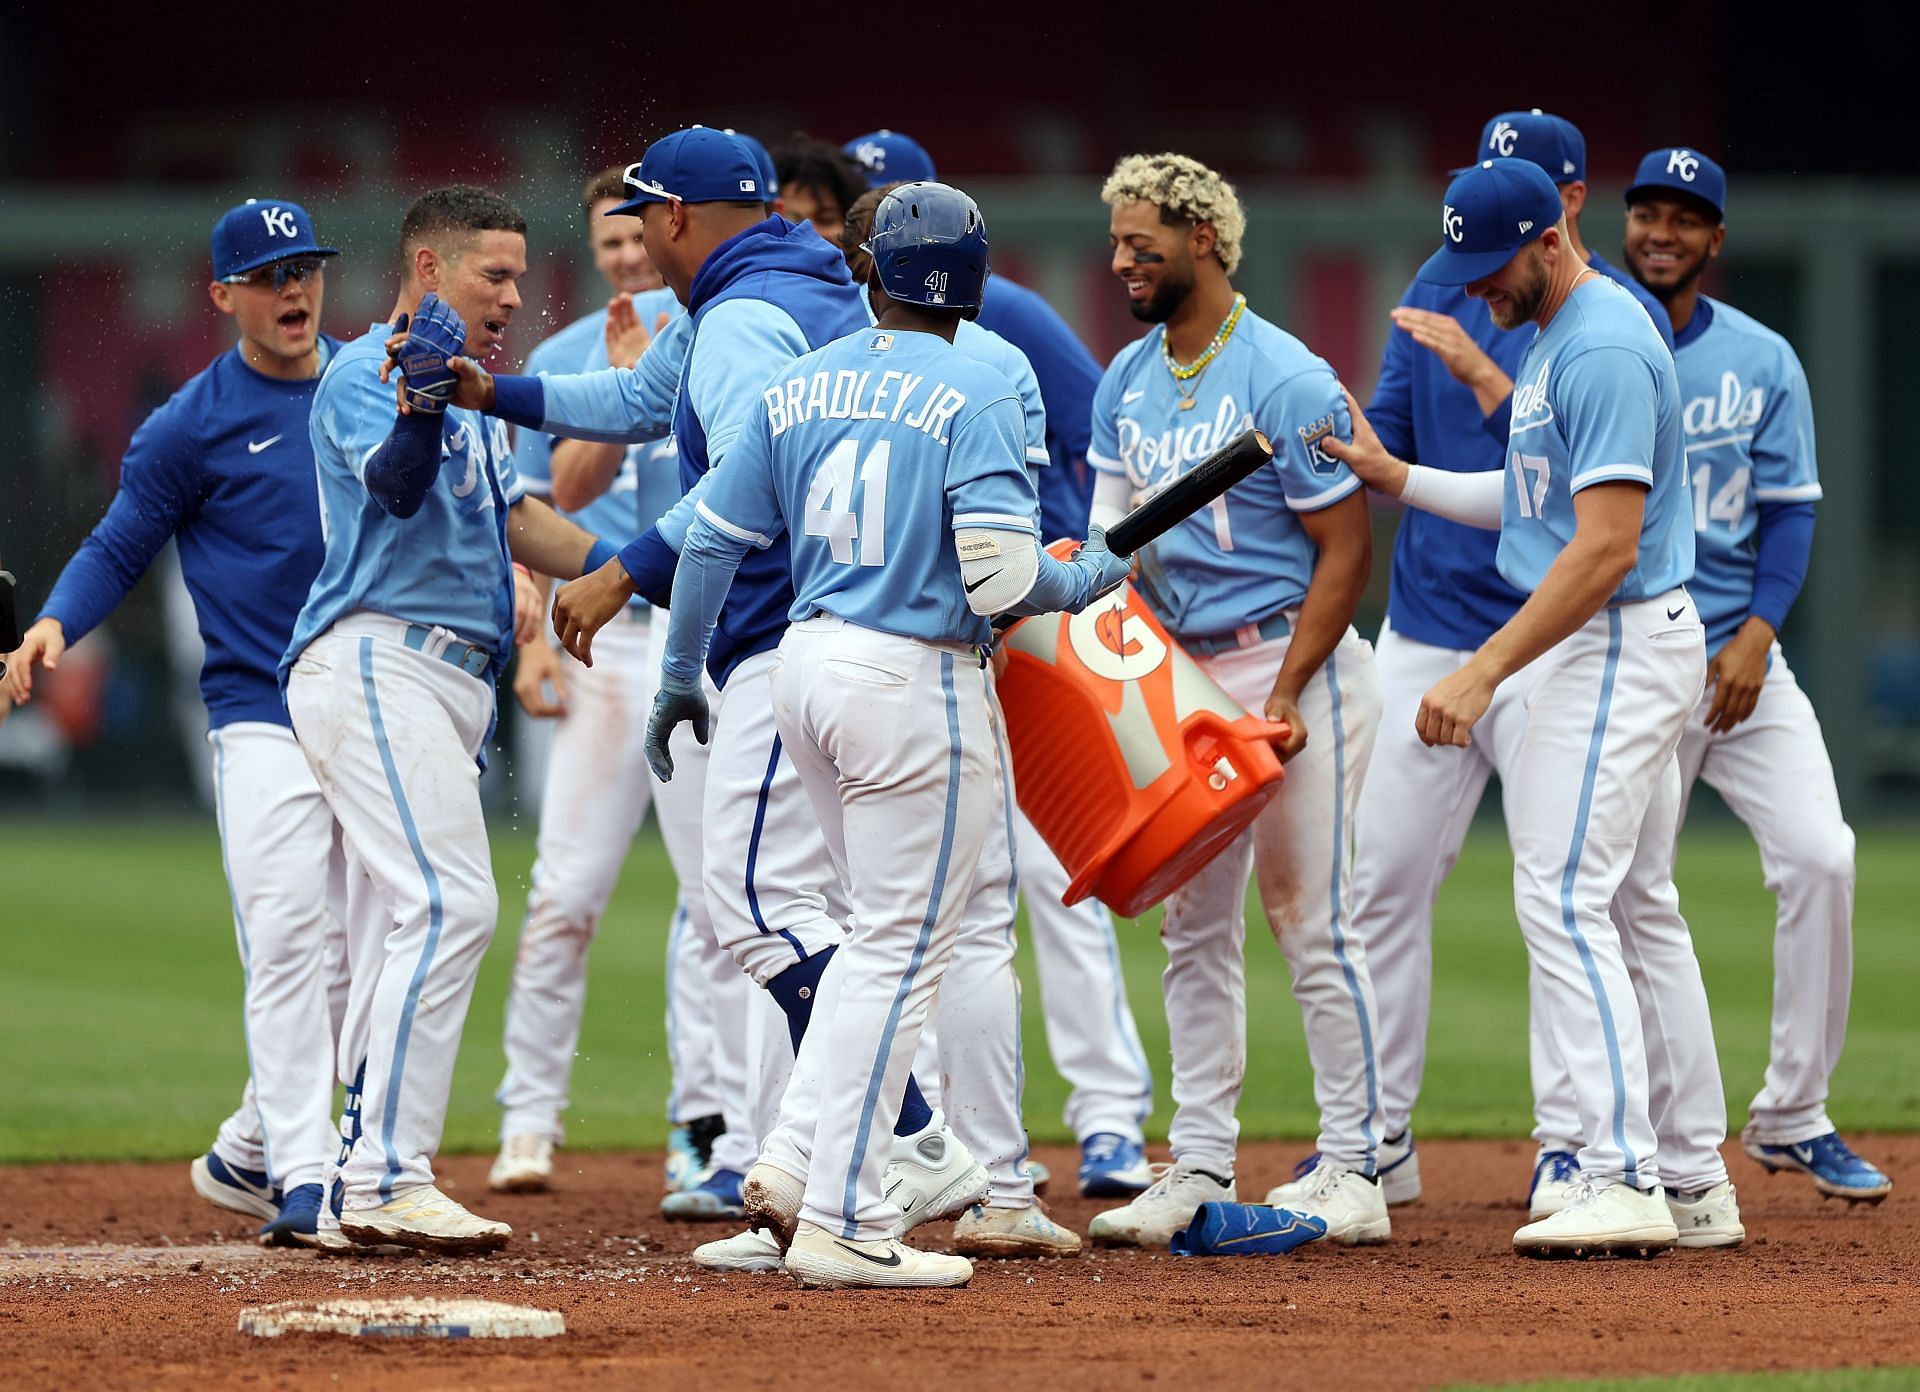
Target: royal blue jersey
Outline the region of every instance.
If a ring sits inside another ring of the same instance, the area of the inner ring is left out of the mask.
[[[1194,381],[1188,409],[1162,354],[1165,328],[1157,328],[1116,355],[1096,391],[1090,461],[1099,471],[1124,475],[1137,495],[1162,488],[1252,425],[1264,432],[1275,450],[1271,463],[1160,538],[1141,553],[1141,583],[1162,622],[1178,637],[1222,636],[1302,603],[1319,554],[1296,515],[1328,507],[1361,487],[1360,480],[1319,446],[1330,435],[1351,440],[1351,420],[1333,369],[1292,336],[1247,309],[1222,351]]]
[[[1709,653],[1723,645],[1749,616],[1754,591],[1757,518],[1760,504],[1811,503],[1823,496],[1818,477],[1809,389],[1798,356],[1783,337],[1731,306],[1700,297],[1687,336],[1676,354],[1696,550],[1695,575],[1689,586],[1706,626]]]
[[[592,534],[619,546],[656,522],[681,494],[677,456],[669,438],[628,445],[621,466],[608,490],[580,509],[562,513]],[[604,335],[607,312],[603,309],[583,317],[540,343],[529,356],[524,370],[528,376],[571,375],[597,372],[609,368]],[[523,429],[517,433],[513,454],[514,469],[528,493],[551,502],[551,455],[561,438],[541,430]],[[678,318],[681,308],[670,290],[658,289],[634,295],[634,308],[642,323],[650,326],[662,312]]]
[[[217,358],[150,415],[133,437],[122,463],[119,486],[106,514],[63,571],[40,613],[59,620],[70,645],[100,624],[137,581],[170,537],[177,537],[181,564],[206,650],[200,686],[213,729],[241,720],[289,725],[275,673],[323,554],[307,419],[319,378],[283,382],[252,370],[236,347]],[[324,336],[318,345],[323,365],[341,348],[338,341]]]
[[[403,520],[386,511],[364,485],[364,465],[391,433],[396,415],[394,389],[378,379],[391,326],[379,322],[334,357],[314,398],[310,424],[314,468],[318,476],[325,555],[281,663],[282,678],[303,649],[337,620],[361,609],[423,625],[444,627],[466,641],[493,650],[495,676],[512,649],[514,599],[506,511],[525,494],[511,464],[507,424],[464,409],[448,409],[442,420],[441,467],[417,513]]]
[[[997,274],[989,280],[977,322],[1014,345],[1027,357],[1038,384],[1046,415],[1048,452],[1053,466],[1037,477],[1042,506],[1043,536],[1048,540],[1084,536],[1090,510],[1093,482],[1087,456],[1091,440],[1093,396],[1101,378],[1100,365],[1058,313],[1035,291]]]
[[[1533,592],[1575,533],[1574,494],[1599,483],[1625,481],[1647,487],[1637,562],[1611,599],[1628,603],[1656,596],[1692,578],[1694,564],[1692,513],[1681,433],[1679,389],[1673,358],[1636,299],[1609,279],[1595,279],[1578,286],[1529,346],[1515,376],[1498,563],[1501,574],[1520,591]]]
[[[1589,250],[1587,264],[1590,269],[1597,271],[1625,289],[1640,303],[1670,354],[1675,348],[1675,338],[1669,313],[1663,304],[1625,270],[1611,264],[1595,251]]]
[[[1037,533],[1038,499],[1027,471],[1024,417],[1018,394],[1003,376],[935,334],[868,328],[791,362],[768,383],[724,464],[713,472],[698,506],[699,516],[726,533],[764,549],[784,534],[790,551],[794,600],[787,616],[795,622],[821,610],[867,628],[936,641],[985,644],[991,637],[989,624],[969,607],[952,533],[963,528]]]

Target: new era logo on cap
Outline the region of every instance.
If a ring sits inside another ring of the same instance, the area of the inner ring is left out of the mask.
[[[649,146],[642,159],[625,170],[625,181],[635,194],[629,201],[609,210],[608,214],[636,214],[648,202],[676,201],[688,204],[763,199],[758,161],[746,143],[725,130],[696,126],[667,135]]]
[[[1490,159],[1461,173],[1448,188],[1443,207],[1443,243],[1417,273],[1420,280],[1447,285],[1465,285],[1495,273],[1522,247],[1559,221],[1562,209],[1559,192],[1548,173],[1533,161],[1516,158]]]

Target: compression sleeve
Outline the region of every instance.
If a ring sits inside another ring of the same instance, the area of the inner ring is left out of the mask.
[[[390,434],[367,460],[362,474],[369,493],[389,514],[406,520],[419,511],[440,468],[443,415],[434,413],[413,412],[397,415]]]
[[[1781,628],[1806,578],[1815,524],[1815,508],[1810,502],[1774,504],[1758,503],[1756,527],[1756,555],[1750,613],[1767,621],[1777,633]]]
[[[1095,476],[1089,520],[1090,524],[1110,528],[1127,513],[1132,491],[1130,481],[1124,473],[1110,473],[1098,470]]]
[[[710,641],[739,564],[750,548],[750,543],[717,527],[700,515],[689,529],[672,585],[668,634],[662,665],[662,675],[697,685],[705,662]]]
[[[1400,501],[1451,521],[1486,530],[1499,530],[1501,523],[1505,470],[1493,470],[1459,473],[1432,467],[1410,465]]]
[[[1038,548],[1032,534],[1005,529],[960,528],[954,536],[969,608],[977,615],[990,616],[1007,611],[1028,594],[1037,575]]]

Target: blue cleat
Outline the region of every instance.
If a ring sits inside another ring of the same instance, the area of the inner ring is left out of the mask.
[[[1142,1193],[1153,1184],[1154,1178],[1141,1143],[1113,1132],[1098,1132],[1087,1137],[1081,1142],[1082,1158],[1079,1173],[1079,1186],[1082,1196],[1101,1198],[1131,1198]]]
[[[318,1246],[316,1236],[322,1203],[322,1187],[317,1183],[298,1185],[284,1195],[277,1216],[260,1228],[260,1241],[262,1246]]]
[[[661,1204],[661,1213],[666,1218],[684,1221],[721,1221],[742,1219],[746,1216],[742,1198],[743,1174],[729,1169],[718,1169],[711,1172],[698,1187],[666,1195]]]
[[[1577,1157],[1573,1152],[1555,1149],[1541,1152],[1537,1159],[1530,1186],[1528,1201],[1529,1222],[1538,1222],[1567,1208],[1573,1200],[1581,1182],[1581,1174]]]
[[[1328,1224],[1319,1217],[1300,1214],[1284,1208],[1238,1203],[1208,1202],[1200,1205],[1187,1228],[1171,1235],[1170,1253],[1183,1256],[1248,1256],[1284,1254],[1305,1243],[1326,1236]]]
[[[692,1119],[686,1123],[674,1125],[670,1132],[665,1163],[666,1187],[671,1193],[695,1189],[706,1179],[711,1167],[714,1144],[725,1131],[724,1116],[714,1115]]]
[[[281,1195],[265,1173],[247,1170],[224,1162],[216,1152],[209,1152],[191,1162],[190,1173],[193,1189],[204,1199],[217,1206],[263,1220],[273,1221],[279,1214]]]
[[[1791,1169],[1807,1174],[1821,1195],[1877,1205],[1891,1192],[1891,1180],[1868,1161],[1855,1154],[1835,1131],[1805,1141],[1781,1145],[1759,1142],[1743,1132],[1742,1149],[1770,1173]]]

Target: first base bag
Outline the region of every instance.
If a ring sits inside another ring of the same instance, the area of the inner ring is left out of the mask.
[[[1009,664],[998,679],[1019,805],[1072,876],[1064,903],[1096,896],[1118,914],[1133,918],[1165,898],[1203,868],[1248,826],[1279,790],[1283,774],[1275,748],[1286,728],[1248,714],[1179,648],[1129,585],[1075,615],[1049,614],[1018,621],[1001,639]]]

